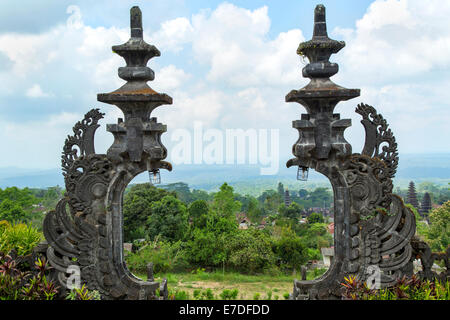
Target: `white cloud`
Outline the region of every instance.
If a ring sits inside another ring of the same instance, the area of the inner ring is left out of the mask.
[[[213,127],[218,125],[217,121],[222,117],[224,111],[224,104],[227,98],[226,94],[218,90],[209,90],[211,91],[202,92],[195,94],[183,91],[176,92],[172,95],[174,100],[173,105],[160,107],[153,113],[158,116],[159,121],[168,124],[168,127],[173,128],[192,128],[194,121],[199,121],[203,122],[205,126]]]
[[[44,92],[41,88],[39,84],[34,84],[33,86],[29,88],[26,92],[26,96],[30,97],[31,98],[42,98],[51,96],[52,94]]]
[[[155,90],[169,94],[174,100],[173,105],[159,107],[153,112],[160,122],[167,124],[169,132],[163,135],[163,141],[169,140],[171,131],[177,128],[192,129],[194,121],[203,121],[204,127],[227,128],[280,128],[280,151],[287,157],[299,133],[291,127],[292,120],[299,119],[304,110],[301,105],[284,102],[284,96],[292,89],[301,87],[309,81],[301,76],[302,61],[295,53],[299,43],[305,39],[301,30],[295,28],[269,37],[271,23],[267,6],[251,11],[229,3],[223,3],[213,10],[201,11],[191,17],[180,17],[162,23],[158,31],[144,33],[145,40],[157,46],[163,53],[167,51],[174,53],[160,65],[155,61],[156,80],[149,83]],[[449,149],[450,123],[448,112],[450,98],[449,83],[445,78],[450,72],[450,3],[436,0],[376,0],[352,29],[335,28],[331,34],[333,38],[346,40],[347,46],[331,59],[340,64],[340,73],[332,78],[338,84],[362,89],[362,97],[338,105],[335,111],[353,120],[353,126],[346,131],[346,137],[354,146],[354,151],[359,153],[363,144],[364,134],[359,115],[354,113],[355,104],[363,101],[374,106],[384,115],[397,138],[401,152],[445,151]],[[96,93],[113,91],[125,83],[117,75],[117,68],[124,65],[123,59],[111,52],[111,46],[126,42],[129,37],[129,29],[85,25],[78,7],[68,7],[70,15],[66,23],[38,34],[0,33],[0,52],[7,57],[9,70],[0,70],[0,98],[5,101],[14,96],[43,97],[56,96],[62,100],[56,107],[53,99],[37,99],[36,119],[24,123],[5,120],[6,112],[0,120],[0,133],[3,150],[11,150],[2,159],[0,166],[5,166],[25,157],[23,153],[43,154],[35,164],[46,168],[51,163],[58,165],[62,145],[67,134],[71,134],[71,128],[91,107],[101,107],[106,114],[101,124],[115,123],[122,114],[116,107],[97,103]],[[97,150],[103,154],[112,142],[112,136],[103,126],[96,134]],[[24,104],[19,101],[14,109],[20,111]]]
[[[182,48],[191,44],[196,62],[209,66],[207,79],[216,83],[226,83],[233,86],[242,87],[266,84],[274,85],[281,84],[295,84],[298,80],[298,70],[294,67],[299,65],[299,59],[295,53],[297,46],[304,38],[301,31],[296,29],[281,33],[273,41],[268,38],[271,23],[268,13],[268,7],[264,6],[258,9],[252,10],[241,8],[229,3],[222,3],[213,11],[203,11],[192,16],[191,20],[184,18],[177,18],[163,23],[158,31],[149,37],[163,49],[179,52]]]
[[[187,18],[182,17],[164,22],[159,30],[150,37],[151,41],[156,44],[157,47],[161,48],[161,50],[171,50],[177,52],[181,50],[184,44],[189,43],[193,38],[194,31],[192,26]]]
[[[425,1],[415,0],[377,0],[372,3],[364,16],[356,22],[356,29],[347,29],[335,28],[332,34],[335,38],[343,36],[347,45],[339,54],[331,57],[339,63],[341,71],[335,78],[336,83],[356,87],[362,87],[360,98],[340,104],[336,110],[353,119],[353,127],[347,130],[348,139],[362,145],[363,131],[358,127],[360,119],[349,106],[354,106],[359,101],[363,101],[376,107],[378,111],[384,115],[397,138],[400,152],[419,153],[430,151],[449,151],[450,143],[446,137],[450,136],[450,131],[448,110],[450,106],[448,88],[449,83],[446,75],[450,74],[450,22],[447,18],[450,14],[450,3],[436,0]]]
[[[179,88],[183,89],[183,85],[187,85],[186,83],[191,77],[191,75],[186,73],[184,70],[178,68],[173,65],[169,65],[160,69],[159,72],[156,72],[156,78],[155,85],[159,88],[164,92],[172,91]]]
[[[44,82],[52,84],[52,92],[58,96],[67,96],[67,94],[76,92],[83,97],[85,92],[89,94],[95,94],[96,90],[114,90],[124,82],[116,76],[116,69],[123,64],[123,59],[111,53],[111,46],[125,42],[129,37],[129,31],[112,27],[108,28],[100,27],[93,28],[84,24],[79,8],[75,6],[69,6],[67,12],[72,14],[64,25],[59,25],[43,33],[35,34],[0,33],[0,50],[12,63],[11,70],[0,70],[0,78],[7,78],[11,80],[5,83],[9,93],[25,91],[24,87],[29,87],[28,96],[42,97],[47,95],[35,84]],[[64,85],[67,80],[70,84],[70,88]]]
[[[365,83],[372,81],[380,82],[397,81],[413,76],[424,76],[424,72],[429,72],[450,67],[450,24],[447,18],[450,14],[450,2],[434,0],[425,1],[417,0],[377,0],[371,4],[366,14],[356,22],[356,29],[352,31],[338,28],[334,30],[333,34],[345,38],[347,46],[336,59],[345,63],[343,71],[348,78],[350,74],[358,75],[359,79]]]
[[[217,82],[225,82],[233,86],[243,87],[267,84],[273,85],[282,84],[294,84],[299,72],[295,68],[299,63],[299,59],[295,54],[296,47],[304,38],[301,31],[296,29],[284,33],[280,33],[275,40],[268,40],[268,32],[270,28],[270,20],[266,6],[252,11],[238,7],[228,3],[223,3],[208,17],[203,13],[193,16],[192,20],[195,35],[192,44],[194,53],[199,63],[206,63],[210,65],[208,79]]]
[[[2,150],[9,150],[3,154],[0,160],[0,166],[10,166],[38,168],[43,168],[48,169],[60,166],[60,159],[62,148],[64,141],[68,134],[73,134],[71,128],[76,122],[82,118],[81,114],[63,112],[58,114],[51,115],[46,121],[8,122],[0,119],[0,135],[2,138]]]

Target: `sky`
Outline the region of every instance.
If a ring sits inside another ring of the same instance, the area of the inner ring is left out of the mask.
[[[301,105],[284,102],[285,95],[293,89],[300,89],[309,82],[300,73],[306,62],[295,54],[299,43],[312,37],[314,7],[320,2],[307,0],[275,1],[242,0],[218,1],[183,0],[132,1],[0,0],[0,147],[2,151],[0,167],[48,169],[59,167],[63,143],[73,126],[90,108],[99,108],[106,114],[96,135],[96,152],[104,154],[113,141],[112,135],[105,130],[106,123],[116,123],[121,114],[119,108],[96,101],[97,93],[107,93],[120,87],[125,82],[117,77],[117,68],[125,65],[123,59],[111,52],[111,47],[129,40],[129,8],[139,5],[143,13],[144,40],[161,50],[161,56],[150,60],[148,66],[156,72],[155,80],[148,83],[152,88],[173,97],[173,105],[158,107],[152,114],[169,127],[162,140],[170,151],[174,144],[170,133],[179,128],[193,130],[195,121],[200,121],[204,127],[221,130],[237,128],[278,129],[280,138],[280,158],[289,158],[299,133],[291,125],[305,110]],[[346,47],[329,59],[339,64],[340,72],[331,79],[345,88],[361,88],[361,97],[338,104],[335,110],[344,118],[352,118],[352,126],[344,132],[346,139],[353,144],[353,152],[360,152],[364,143],[364,130],[354,109],[361,102],[374,106],[387,120],[397,139],[400,153],[442,153],[450,151],[450,18],[450,1],[426,0],[330,0],[321,2],[326,6],[329,37],[346,42]]]

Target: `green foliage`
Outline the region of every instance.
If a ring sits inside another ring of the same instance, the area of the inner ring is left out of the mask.
[[[302,199],[306,199],[306,198],[308,195],[308,191],[305,189],[300,189],[298,193],[298,196]]]
[[[324,223],[324,219],[323,215],[319,213],[313,212],[308,218],[308,223],[311,224],[320,223]]]
[[[280,216],[290,219],[298,219],[301,215],[301,214],[304,209],[304,207],[300,205],[295,202],[292,202],[289,207],[286,208],[284,205],[280,206],[279,213],[280,211]]]
[[[253,222],[260,222],[261,219],[264,211],[259,202],[255,197],[251,196],[246,196],[247,204],[247,206],[245,210],[243,207],[243,211],[247,213],[247,217]]]
[[[192,222],[193,227],[198,228],[205,228],[206,226],[209,209],[207,202],[204,200],[196,200],[190,204],[188,208],[188,212],[189,218]]]
[[[312,249],[318,250],[320,253],[320,249],[324,247],[328,247],[332,245],[332,236],[327,231],[327,225],[323,223],[319,223],[309,224],[304,225],[296,230],[298,235],[301,237],[306,247]]]
[[[8,255],[4,255],[0,253],[0,300],[53,300],[58,294],[58,288],[55,283],[47,279],[48,271],[50,267],[45,259],[38,258],[35,262],[33,268],[34,272],[30,270],[23,271],[24,267],[23,262],[19,263],[16,261],[21,261],[20,257],[16,260]]]
[[[311,275],[312,279],[315,279],[319,277],[325,273],[328,269],[326,268],[315,268],[313,269],[312,270]]]
[[[224,262],[226,257],[224,247],[226,240],[226,233],[217,233],[211,230],[205,229],[200,229],[196,228],[191,233],[191,237],[187,244],[188,258],[190,263],[194,265],[212,267],[220,265]]]
[[[67,297],[66,295],[66,300],[101,300],[101,298],[100,293],[96,290],[89,290],[85,287],[85,283],[81,288],[75,288],[68,292]]]
[[[274,267],[275,263],[275,256],[272,250],[272,241],[269,235],[257,229],[249,229],[247,230],[238,230],[226,243],[226,250],[228,258],[227,265],[236,271],[253,274],[256,273],[261,273]]]
[[[183,239],[188,229],[188,216],[186,207],[182,202],[173,196],[169,195],[162,198],[160,201],[156,201],[151,204],[151,215],[148,217],[147,222],[148,236],[153,239],[158,236],[165,240],[177,241]]]
[[[261,295],[259,294],[261,293],[255,293],[253,297],[253,300],[260,300]]]
[[[175,194],[165,190],[159,189],[148,183],[143,184],[138,184],[131,186],[124,196],[123,212],[124,222],[124,242],[131,242],[142,237],[146,234],[146,230],[141,228],[146,225],[148,219],[152,212],[151,210],[151,206],[153,202],[159,201],[167,195],[173,195]]]
[[[174,183],[161,186],[160,188],[171,192],[175,193],[178,199],[185,203],[189,203],[192,202],[192,198],[190,189],[189,188],[188,184],[181,182],[176,182],[178,183]]]
[[[183,290],[176,289],[174,290],[169,287],[168,290],[168,299],[171,300],[190,300],[190,298],[189,293]]]
[[[279,193],[277,191],[273,190],[265,190],[258,198],[258,199],[263,205],[263,210],[265,215],[277,214],[280,206],[283,204],[283,199]]]
[[[149,242],[146,244],[139,250],[135,253],[130,253],[125,257],[128,269],[132,272],[138,274],[145,274],[147,271],[147,266],[149,262],[153,262],[153,267],[154,273],[176,272],[185,271],[188,267],[186,251],[183,247],[183,243],[179,241],[172,243],[165,241],[157,241]]]
[[[9,199],[4,199],[0,204],[0,220],[4,220],[12,223],[16,221],[20,222],[28,220],[28,215],[27,213],[20,204],[13,201]]]
[[[309,193],[308,201],[309,199],[311,202],[312,207],[320,207],[327,206],[331,203],[333,198],[332,194],[328,188],[324,188],[321,187],[317,188]]]
[[[47,188],[43,194],[42,198],[38,200],[43,206],[47,208],[53,209],[55,208],[57,203],[63,196],[63,191],[61,187],[57,186],[53,187],[51,187]]]
[[[215,297],[212,290],[209,288],[205,290],[197,289],[194,290],[193,293],[194,300],[215,300]]]
[[[236,213],[240,210],[242,205],[241,202],[234,200],[233,188],[226,183],[225,183],[220,187],[220,191],[215,194],[211,209],[217,214],[222,217],[230,219],[234,219]]]
[[[234,289],[232,290],[228,289],[224,289],[220,295],[221,300],[236,300],[238,295],[238,289]]]
[[[0,228],[0,252],[7,254],[13,249],[19,255],[26,255],[31,253],[33,249],[39,242],[42,236],[42,234],[30,225],[26,225],[22,223],[18,223],[8,224],[3,223],[3,227]]]
[[[3,202],[5,200],[9,200],[23,208],[28,208],[37,203],[37,199],[36,198],[28,188],[20,189],[16,187],[12,187],[8,188],[3,189],[5,190],[0,189],[0,202]]]
[[[303,243],[301,238],[296,235],[292,230],[287,228],[282,229],[281,237],[275,242],[274,247],[274,251],[279,260],[279,265],[281,266],[285,265],[287,267],[291,269],[299,269],[306,261],[306,249]]]
[[[191,191],[188,184],[182,182],[173,183],[161,186],[160,188],[174,193],[176,194],[178,199],[179,199],[187,205],[197,200],[202,200],[207,201],[212,200],[212,196],[203,190],[195,190],[195,189]]]
[[[433,251],[445,251],[450,244],[450,201],[446,201],[441,207],[434,209],[429,213],[430,227],[428,231],[427,236],[430,246]]]
[[[414,275],[410,278],[404,277],[397,280],[397,281],[393,287],[381,289],[370,289],[365,282],[361,282],[354,276],[346,277],[344,283],[340,284],[343,286],[343,298],[349,300],[450,300],[450,288],[449,281],[442,283],[437,280],[436,281],[422,280]]]
[[[283,184],[280,182],[279,181],[277,189],[278,193],[281,196],[279,197],[284,197],[285,192]]]

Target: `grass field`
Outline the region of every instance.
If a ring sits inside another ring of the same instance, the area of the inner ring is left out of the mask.
[[[160,281],[165,278],[168,280],[169,292],[182,292],[182,295],[176,295],[184,299],[194,299],[195,293],[204,292],[209,289],[215,299],[222,299],[221,295],[224,291],[239,290],[235,299],[244,300],[253,300],[257,299],[264,300],[282,300],[286,299],[293,289],[293,283],[294,279],[301,279],[300,274],[288,276],[284,275],[280,276],[258,275],[245,275],[237,273],[208,272],[200,271],[195,273],[173,273],[158,275],[155,276],[155,281]],[[307,275],[307,279],[310,280],[318,277],[318,272],[314,274],[311,270]],[[135,275],[144,280],[148,278],[144,275]],[[211,294],[208,299],[212,299]],[[323,269],[319,274],[324,272]]]

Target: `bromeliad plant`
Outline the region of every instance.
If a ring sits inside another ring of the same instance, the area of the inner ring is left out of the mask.
[[[94,290],[89,291],[86,287],[84,283],[81,288],[76,288],[71,290],[66,297],[67,300],[100,300],[100,294],[98,291]]]
[[[343,286],[343,291],[342,298],[345,300],[370,300],[369,297],[375,295],[375,290],[370,289],[366,283],[358,280],[356,276],[352,275],[344,278],[345,282],[340,284]]]
[[[450,283],[448,280],[445,282],[425,280],[421,279],[414,274],[411,278],[403,277],[397,280],[396,284],[390,288],[381,289],[377,290],[369,288],[366,283],[359,280],[354,276],[345,277],[345,282],[341,284],[343,289],[342,298],[345,300],[450,300]]]
[[[54,282],[48,279],[48,273],[51,268],[45,258],[38,258],[34,263],[33,270],[25,271],[19,270],[24,267],[20,265],[23,261],[20,256],[13,258],[13,256],[0,253],[0,300],[53,300],[58,293],[58,288]]]

